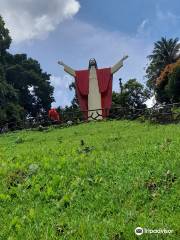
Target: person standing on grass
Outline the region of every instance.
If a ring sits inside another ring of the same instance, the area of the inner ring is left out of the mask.
[[[55,122],[59,122],[60,121],[60,117],[58,112],[57,112],[55,108],[51,108],[48,113],[48,116],[51,121]]]

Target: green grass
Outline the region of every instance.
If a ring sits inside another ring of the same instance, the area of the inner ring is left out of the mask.
[[[44,132],[34,131],[25,131],[0,135],[0,239],[5,240],[36,240],[74,239],[95,240],[113,240],[154,239],[180,239],[178,208],[179,187],[178,183],[180,151],[180,125],[151,125],[147,123],[142,123],[126,121],[109,121],[84,124],[62,129],[50,129]],[[151,229],[173,229],[173,234],[145,234],[137,237],[133,230],[139,226]]]

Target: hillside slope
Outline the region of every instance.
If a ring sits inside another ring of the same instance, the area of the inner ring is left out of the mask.
[[[24,131],[0,136],[0,239],[18,240],[51,239],[117,240],[128,239],[178,239],[178,217],[177,213],[179,189],[178,182],[180,151],[180,125],[170,125],[164,126],[125,121],[110,121],[85,124],[62,129],[50,129],[44,132],[34,131]],[[146,234],[136,237],[134,229],[139,226],[152,229],[173,229],[173,234]]]

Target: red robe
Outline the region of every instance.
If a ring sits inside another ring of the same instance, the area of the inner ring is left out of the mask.
[[[99,91],[101,94],[101,98],[102,114],[103,118],[106,118],[109,114],[109,109],[111,108],[112,98],[112,82],[113,76],[111,73],[111,68],[106,68],[102,69],[96,69],[98,83],[99,87]],[[88,120],[88,104],[89,84],[89,70],[79,70],[81,71],[76,71],[76,76],[75,80],[76,86],[76,91],[81,111],[83,111],[84,118]]]

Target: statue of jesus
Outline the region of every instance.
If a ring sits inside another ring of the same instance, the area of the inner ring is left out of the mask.
[[[89,59],[89,68],[86,70],[79,70],[77,71],[68,66],[61,61],[57,62],[64,67],[64,71],[66,72],[75,78],[76,92],[81,111],[83,112],[84,118],[89,120],[96,119],[102,119],[107,117],[109,113],[111,107],[112,97],[112,84],[113,74],[117,72],[123,65],[124,60],[128,58],[128,56],[124,56],[122,59],[113,66],[109,68],[98,69],[97,63],[95,59]]]

